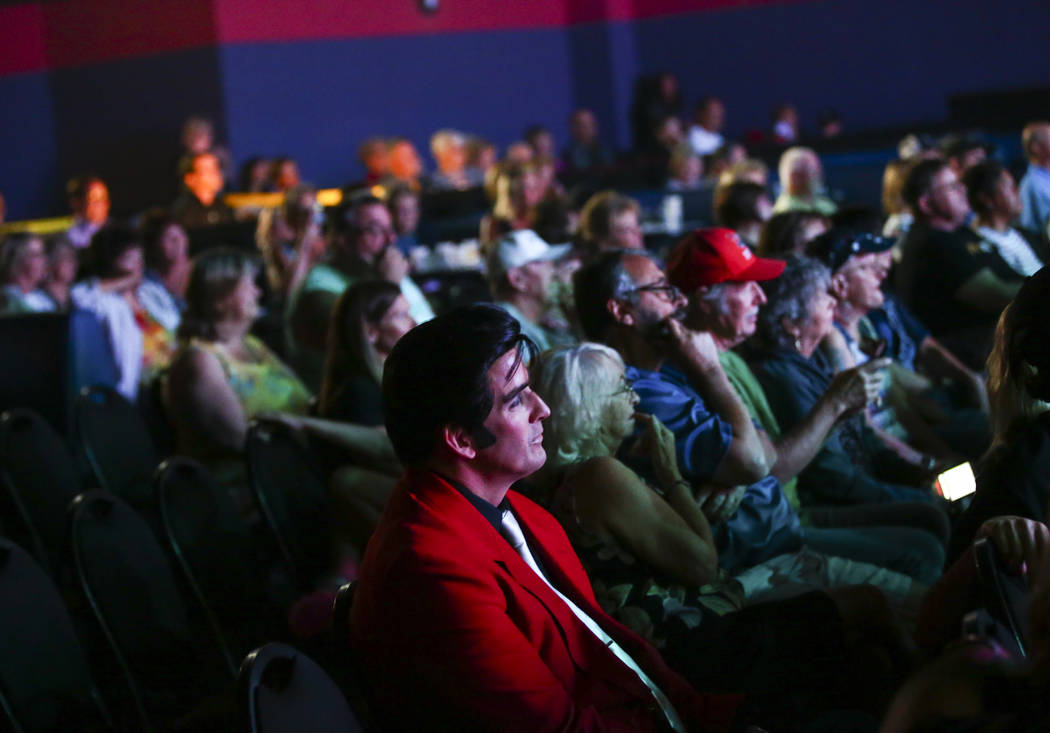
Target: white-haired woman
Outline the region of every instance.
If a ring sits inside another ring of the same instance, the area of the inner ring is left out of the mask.
[[[846,644],[845,639],[864,639],[897,661],[901,650],[884,598],[872,589],[840,588],[743,608],[743,587],[720,570],[710,526],[677,466],[673,434],[654,417],[635,413],[637,398],[625,376],[623,361],[616,352],[602,345],[587,343],[544,353],[532,367],[532,386],[553,409],[543,432],[547,463],[535,479],[534,490],[561,522],[590,577],[597,599],[605,610],[661,647],[666,658],[700,689],[746,691],[752,695],[759,714],[802,718],[832,707],[870,707],[871,699],[857,699],[884,685],[892,674],[888,668],[867,668],[873,677],[860,684],[848,665],[854,654],[873,651]],[[628,453],[651,461],[654,486],[614,456],[637,425],[641,433]],[[767,580],[778,572],[771,567],[757,572]]]

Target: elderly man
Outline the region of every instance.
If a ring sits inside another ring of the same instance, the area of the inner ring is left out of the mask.
[[[1028,124],[1024,129],[1022,135],[1022,146],[1029,165],[1020,185],[1020,194],[1022,203],[1021,226],[1047,237],[1050,220],[1050,122],[1041,121]]]
[[[491,291],[496,304],[508,312],[519,322],[522,332],[527,336],[542,350],[546,350],[556,343],[565,343],[564,337],[547,329],[542,323],[550,305],[550,292],[554,261],[569,252],[571,245],[551,246],[531,230],[518,230],[505,235],[492,249],[488,264],[488,273]]]
[[[557,520],[509,487],[544,465],[543,423],[551,412],[530,387],[526,361],[531,346],[514,319],[499,308],[481,305],[459,309],[409,331],[397,344],[386,362],[383,387],[388,435],[407,470],[390,499],[364,557],[350,618],[350,636],[372,681],[386,727],[399,730],[727,730],[739,698],[701,696],[666,666],[655,649],[599,609],[586,575]]]
[[[778,166],[779,179],[782,190],[773,207],[773,213],[780,213],[797,210],[814,211],[824,216],[830,216],[836,212],[838,206],[823,194],[824,187],[821,163],[817,155],[811,148],[795,146],[788,149],[782,154]]]
[[[907,174],[902,191],[903,199],[915,215],[915,222],[901,242],[902,261],[896,272],[896,289],[902,300],[942,343],[970,369],[981,371],[990,350],[992,335],[1000,313],[1018,292],[1022,280],[999,255],[993,247],[982,245],[973,231],[962,226],[970,211],[964,186],[949,165],[940,159],[919,161]]]
[[[434,314],[425,297],[408,275],[408,262],[393,244],[395,237],[390,214],[383,201],[371,195],[363,194],[350,199],[342,213],[339,232],[334,235],[330,244],[328,259],[313,266],[304,278],[300,287],[292,292],[288,300],[285,325],[290,361],[303,381],[315,390],[319,387],[331,312],[336,300],[355,280],[363,278],[380,278],[398,284],[410,307],[410,313],[417,323],[432,319]]]
[[[642,253],[610,252],[577,273],[575,283],[578,316],[588,339],[603,342],[617,350],[628,364],[627,375],[640,399],[638,409],[656,416],[674,432],[681,474],[691,481],[714,524],[713,529],[721,566],[732,572],[799,550],[805,544],[834,555],[890,567],[930,582],[938,574],[944,553],[936,539],[922,530],[898,529],[908,540],[889,543],[875,529],[853,530],[803,529],[776,476],[769,471],[777,463],[777,451],[752,419],[721,366],[713,333],[688,330],[679,320],[687,301],[654,262]],[[710,260],[725,258],[721,269],[735,281],[750,282],[778,276],[784,263],[754,257],[731,231],[732,241]],[[862,379],[845,402],[852,408],[867,395]],[[756,304],[743,308],[742,319],[754,319]],[[825,585],[835,584],[833,579],[825,578]]]

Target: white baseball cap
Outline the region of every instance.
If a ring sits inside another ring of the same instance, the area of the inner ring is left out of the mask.
[[[502,274],[513,268],[540,261],[553,261],[567,254],[571,249],[571,244],[550,245],[531,229],[512,231],[501,238],[493,249],[489,259],[489,269],[491,274]]]

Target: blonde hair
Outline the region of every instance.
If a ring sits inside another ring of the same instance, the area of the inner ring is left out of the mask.
[[[993,349],[987,361],[989,394],[993,435],[991,451],[1007,442],[1015,428],[1024,424],[1050,409],[1050,268],[1045,267],[1027,280],[1016,298],[1002,313],[996,328]]]
[[[883,211],[886,215],[898,214],[907,211],[908,207],[903,198],[902,192],[907,175],[911,167],[911,162],[902,160],[892,160],[885,167],[882,183],[882,196],[881,200]]]
[[[602,455],[608,455],[612,436],[608,417],[613,404],[612,396],[621,388],[624,362],[618,353],[605,345],[585,342],[573,347],[562,347],[544,352],[530,368],[532,386],[550,407],[551,415],[544,425],[544,446],[547,452],[546,472]]]

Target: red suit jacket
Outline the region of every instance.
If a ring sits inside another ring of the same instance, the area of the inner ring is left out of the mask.
[[[509,731],[666,730],[666,722],[647,687],[600,642],[457,489],[430,471],[408,471],[396,487],[365,554],[350,616],[350,636],[385,723],[395,730],[474,729]],[[690,730],[727,730],[739,697],[700,695],[666,665],[653,647],[599,609],[584,571],[558,521],[537,505],[512,490],[507,496],[532,549],[552,583],[604,628],[667,694]]]

